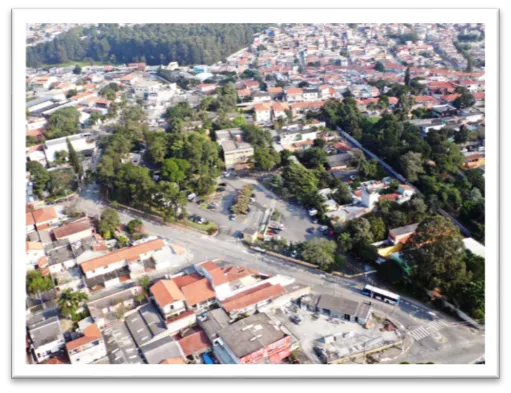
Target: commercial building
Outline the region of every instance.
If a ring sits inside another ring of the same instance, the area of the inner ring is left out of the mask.
[[[243,131],[237,127],[233,129],[219,130],[216,133],[217,142],[221,145],[223,152],[225,167],[227,169],[241,169],[247,166],[251,166],[254,154],[254,150],[250,143],[243,141]]]

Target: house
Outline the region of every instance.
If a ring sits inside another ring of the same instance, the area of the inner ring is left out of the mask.
[[[454,107],[450,105],[446,104],[442,105],[438,105],[434,106],[431,108],[433,116],[441,118],[456,116],[458,112],[458,110]]]
[[[269,103],[265,102],[263,103],[259,103],[255,104],[254,108],[255,114],[255,118],[256,122],[261,123],[267,123],[271,121],[271,106]]]
[[[303,90],[300,88],[288,88],[286,91],[286,98],[288,102],[293,102],[302,101],[303,99]]]
[[[193,310],[200,312],[207,311],[212,305],[216,303],[216,295],[208,279],[197,273],[175,277],[172,279],[183,294],[186,302],[187,308]]]
[[[92,134],[88,133],[81,133],[65,137],[48,140],[44,143],[44,151],[48,162],[51,163],[56,160],[55,153],[59,151],[64,151],[68,152],[67,142],[68,138],[70,142],[75,150],[84,154],[95,151],[96,149],[96,144],[92,137]]]
[[[285,294],[285,290],[280,284],[274,285],[270,283],[264,283],[264,284],[251,288],[224,299],[221,304],[223,309],[232,317],[242,314],[249,313],[254,313],[258,308],[270,303],[272,299]]]
[[[290,336],[286,334],[265,314],[256,314],[240,320],[230,325],[226,326],[217,332],[218,337],[213,342],[213,351],[216,357],[224,364],[248,364],[271,363],[279,363],[291,354],[291,340]]]
[[[319,89],[311,88],[304,88],[302,91],[302,97],[304,101],[309,101],[307,102],[313,101],[317,101],[320,97],[320,93]]]
[[[102,329],[108,324],[118,319],[114,314],[121,309],[122,309],[128,312],[135,308],[137,303],[135,299],[137,295],[145,293],[142,287],[138,285],[127,289],[115,292],[114,293],[100,298],[96,300],[89,301],[87,305],[90,315],[96,325],[101,329]]]
[[[322,295],[312,295],[306,296],[300,299],[300,303],[301,307],[314,312],[319,312],[332,318],[336,318],[359,323],[363,325],[367,323],[371,316],[371,307],[370,303],[360,302],[345,298],[341,298],[326,294]]]
[[[407,225],[389,230],[389,234],[388,238],[389,242],[395,245],[399,243],[404,244],[408,241],[410,237],[414,234],[418,227],[418,224]]]
[[[105,342],[101,333],[97,325],[95,324],[91,324],[84,329],[82,337],[66,343],[66,348],[71,364],[89,364],[94,362],[107,356],[107,352]]]
[[[431,96],[414,96],[415,104],[412,106],[412,110],[420,108],[425,108],[429,109],[434,106],[440,104],[440,102],[435,98]]]
[[[70,242],[70,243],[74,243],[85,238],[93,236],[95,232],[95,230],[91,222],[89,217],[84,217],[76,220],[71,223],[65,224],[57,228],[53,229],[53,235],[56,240],[66,240]]]
[[[199,83],[199,88],[202,93],[207,94],[212,93],[216,90],[217,86],[216,84],[209,84],[201,83],[200,85]]]
[[[177,341],[180,348],[184,356],[191,360],[196,359],[202,354],[206,352],[209,352],[211,348],[211,344],[206,334],[202,329],[199,328],[190,334],[188,334],[181,338]]]
[[[325,100],[336,97],[336,93],[335,89],[327,85],[321,85],[318,90],[319,90],[319,94],[321,99]]]
[[[151,342],[153,342],[168,335],[165,322],[162,319],[156,308],[151,302],[145,305],[125,316],[125,323],[127,327],[138,347],[140,347]]]
[[[268,93],[269,93],[272,99],[278,99],[282,98],[283,94],[283,88],[281,87],[269,87],[268,89]]]
[[[41,242],[26,241],[26,269],[33,269],[37,267],[38,263],[41,259],[46,257],[44,252],[43,245]]]
[[[128,329],[124,323],[117,320],[108,324],[103,331],[103,335],[106,343],[108,357],[110,364],[143,364],[143,359],[139,356],[137,347]]]
[[[174,335],[182,331],[192,327],[197,324],[197,316],[194,310],[189,310],[176,315],[169,317],[165,321],[169,335]]]
[[[144,358],[148,364],[170,364],[171,358],[174,364],[186,364],[184,357],[185,357],[177,341],[170,337],[166,336],[156,341],[143,345],[140,349]]]
[[[161,313],[165,319],[178,315],[186,311],[185,297],[177,285],[174,280],[160,280],[152,286],[151,285],[150,291]]]
[[[63,335],[59,319],[56,315],[50,318],[37,322],[28,326],[28,330],[31,342],[31,346],[37,362],[41,363],[48,359],[52,355],[57,353],[64,349],[65,343],[64,335]]]
[[[286,103],[281,103],[277,102],[272,104],[272,120],[275,121],[280,118],[283,119],[287,119],[287,115],[286,111],[290,109],[289,105]]]
[[[347,169],[353,159],[353,156],[351,152],[345,152],[347,153],[342,153],[330,156],[328,156],[327,161],[328,159],[327,163],[331,171],[335,172],[336,171],[341,171]]]
[[[246,80],[248,81],[244,81],[245,88],[250,90],[252,91],[259,90],[260,86],[259,82],[256,80]]]
[[[485,164],[485,156],[479,153],[467,153],[469,154],[465,154],[465,165],[464,163],[465,168],[476,168],[480,166]]]
[[[233,169],[251,164],[254,153],[253,147],[247,142],[243,141],[243,131],[238,128],[233,129],[219,130],[215,132],[217,141],[222,147],[225,166],[227,170]]]
[[[237,92],[239,99],[243,101],[245,99],[247,99],[251,97],[252,92],[248,89],[238,89]]]
[[[55,210],[52,206],[47,206],[49,207],[44,207],[33,211],[32,214],[35,225],[36,231],[41,231],[49,228],[59,223],[59,219],[57,214]]]
[[[271,101],[272,99],[271,95],[267,92],[260,91],[253,94],[252,98],[254,103],[258,103]]]
[[[402,203],[411,198],[416,192],[415,188],[411,186],[404,184],[400,184],[397,191],[400,197],[398,202]]]
[[[26,214],[26,232],[27,234],[35,231],[35,221],[33,216],[32,211],[27,211]]]

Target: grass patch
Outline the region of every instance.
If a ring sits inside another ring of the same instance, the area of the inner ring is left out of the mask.
[[[215,230],[218,230],[218,226],[215,222],[209,221],[205,224],[199,224],[189,220],[185,219],[179,222],[191,228],[207,232]]]

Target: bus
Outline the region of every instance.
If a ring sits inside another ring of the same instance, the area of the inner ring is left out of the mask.
[[[399,305],[400,301],[400,296],[389,291],[382,289],[366,284],[362,290],[362,294],[393,305]]]

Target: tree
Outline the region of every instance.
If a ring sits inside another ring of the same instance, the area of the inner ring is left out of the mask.
[[[65,136],[72,135],[79,129],[79,125],[80,113],[75,107],[66,107],[57,110],[51,114],[49,118],[46,126],[45,135],[47,139],[53,139]]]
[[[33,161],[27,162],[27,169],[30,173],[33,184],[33,191],[38,197],[42,197],[43,192],[47,189],[50,179],[50,175],[47,169],[42,166],[39,162]]]
[[[161,196],[161,200],[164,206],[164,220],[167,222],[171,222],[175,221],[178,217],[180,213],[184,214],[187,202],[186,194],[180,190],[176,184],[172,183],[160,183],[160,187],[159,192]]]
[[[352,202],[353,197],[352,196],[351,190],[347,184],[343,182],[343,183],[340,184],[332,195],[332,198],[340,205],[344,205]]]
[[[376,241],[380,241],[384,239],[386,234],[386,227],[385,223],[381,217],[377,217],[373,215],[369,216],[368,219],[369,223],[370,221],[371,231],[373,235],[373,239]]]
[[[144,275],[138,279],[138,283],[143,289],[146,295],[149,295],[149,288],[151,284],[151,280],[149,276],[148,275]]]
[[[61,315],[65,317],[75,319],[77,310],[81,307],[84,302],[88,300],[88,296],[85,292],[79,291],[74,292],[70,289],[65,289],[60,295],[57,301],[58,307],[59,305]]]
[[[407,67],[405,72],[404,81],[405,86],[410,86],[410,67]]]
[[[353,240],[349,232],[344,232],[339,235],[338,240],[339,247],[346,253],[352,250],[353,246]]]
[[[55,162],[58,166],[59,165],[66,163],[69,155],[67,151],[65,150],[55,151]]]
[[[134,219],[130,221],[129,221],[127,225],[128,234],[129,233],[132,235],[136,233],[139,233],[143,231],[143,222],[139,219]]]
[[[282,176],[285,187],[302,203],[308,200],[308,196],[317,192],[318,181],[314,174],[301,165],[293,162],[283,168]]]
[[[440,288],[448,296],[453,296],[459,287],[469,281],[471,275],[467,272],[465,263],[462,238],[457,227],[447,218],[437,215],[426,219],[420,223],[416,231],[405,245],[405,257],[412,269],[412,276],[422,285],[428,289]]]
[[[69,161],[75,173],[78,177],[79,178],[81,178],[83,174],[83,168],[77,153],[69,139],[70,138],[66,138],[67,145],[69,157]]]
[[[118,214],[116,210],[109,208],[107,208],[102,211],[102,215],[100,220],[98,224],[98,228],[100,233],[103,237],[108,238],[112,237],[117,228],[120,224],[120,220]]]
[[[454,136],[454,140],[456,144],[463,144],[469,141],[469,132],[466,126],[465,125],[461,125],[458,132],[456,132]]]
[[[281,175],[279,174],[275,174],[277,175],[273,175],[270,182],[270,186],[271,186],[273,190],[281,190],[284,185],[284,181]]]
[[[126,247],[129,243],[129,239],[125,236],[120,235],[120,236],[117,237],[117,247],[122,248]]]
[[[301,255],[303,259],[309,262],[317,265],[323,269],[334,263],[335,257],[335,252],[337,247],[335,242],[333,241],[321,238],[315,238],[302,244],[302,250]]]
[[[468,89],[464,88],[460,88],[462,89],[459,92],[460,96],[457,97],[453,102],[453,106],[457,108],[458,109],[465,109],[471,107],[475,104],[475,99]]]
[[[170,158],[163,161],[163,164],[161,170],[162,178],[168,181],[180,184],[185,180],[187,170],[189,169],[190,165],[186,160],[177,158]]]
[[[73,70],[73,74],[80,75],[82,71],[82,69],[79,65],[75,65],[74,69]]]
[[[322,166],[328,162],[328,158],[324,150],[318,147],[315,147],[305,150],[301,156],[303,162],[306,167],[311,168],[318,168]]]
[[[46,277],[42,276],[41,272],[37,270],[31,270],[27,272],[26,279],[26,285],[27,291],[30,295],[34,296],[46,291],[53,289],[53,283],[50,277]]]
[[[379,61],[377,61],[374,67],[374,69],[380,72],[385,72],[385,66]]]
[[[457,297],[460,303],[460,307],[464,310],[475,319],[484,321],[485,315],[485,281],[483,280],[469,282],[461,288],[461,290]]]
[[[425,173],[424,172],[423,161],[421,153],[414,152],[410,151],[404,155],[400,159],[400,165],[402,169],[404,176],[410,181],[414,182],[418,180],[418,175]]]

